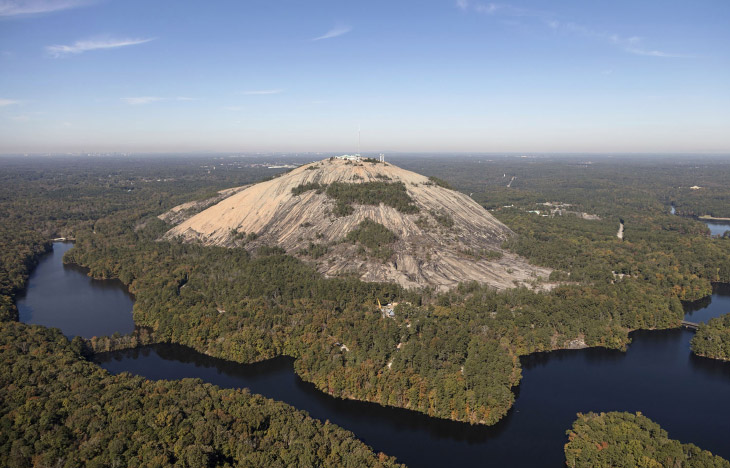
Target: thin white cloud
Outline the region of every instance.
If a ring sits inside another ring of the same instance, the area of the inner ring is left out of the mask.
[[[87,51],[118,48],[146,43],[155,39],[153,38],[126,38],[124,39],[93,39],[77,41],[71,45],[52,45],[46,47],[46,51],[52,56],[56,58],[82,53]]]
[[[26,115],[19,115],[17,116],[13,116],[10,118],[14,121],[21,122],[26,122],[30,120],[30,117]]]
[[[87,5],[93,2],[86,0],[0,0],[0,17],[5,17],[23,15],[29,15],[46,13],[70,9]]]
[[[281,89],[270,89],[266,90],[249,90],[241,92],[240,94],[247,95],[268,95],[279,94],[283,92],[285,90]]]
[[[497,15],[517,17],[532,17],[544,19],[553,15],[543,11],[513,6],[508,4],[488,2],[490,3],[475,2],[468,0],[457,0],[456,6],[463,11],[473,11],[476,13],[488,15]]]
[[[244,108],[240,106],[227,106],[223,108],[224,110],[231,111],[235,112],[242,111]]]
[[[164,100],[164,98],[151,96],[142,96],[140,97],[131,97],[121,98],[121,100],[130,105],[143,105]]]
[[[626,52],[636,55],[663,58],[691,58],[694,56],[682,54],[672,53],[656,50],[650,50],[641,46],[643,38],[636,36],[625,38],[614,34],[609,36],[597,32],[589,31],[593,37],[603,38],[607,37],[610,42],[622,48]]]
[[[489,3],[487,4],[478,4],[474,6],[475,11],[479,13],[485,14],[489,14],[490,15],[495,13],[502,8],[498,5],[493,3]]]
[[[333,28],[324,34],[320,36],[313,38],[312,41],[317,41],[336,37],[341,36],[351,31],[353,29],[349,26],[345,25],[338,25]]]
[[[182,96],[180,97],[170,98],[154,96],[140,96],[136,97],[129,97],[121,98],[122,101],[130,105],[142,105],[149,104],[154,102],[167,101],[179,101],[183,102],[198,101],[198,98],[186,97]]]
[[[691,58],[694,56],[681,54],[671,53],[655,50],[649,50],[638,48],[632,47],[628,47],[624,49],[630,53],[637,55],[646,56],[666,58]]]
[[[470,0],[456,0],[456,7],[463,11],[472,11],[479,14],[512,17],[532,18],[551,30],[604,42],[619,47],[626,52],[635,55],[664,58],[691,58],[691,55],[673,53],[642,47],[642,38],[637,36],[627,37],[601,32],[582,25],[571,22],[558,21],[555,14],[544,11],[516,7],[506,4],[474,2]]]
[[[19,104],[19,101],[10,99],[0,98],[0,107],[2,107]]]

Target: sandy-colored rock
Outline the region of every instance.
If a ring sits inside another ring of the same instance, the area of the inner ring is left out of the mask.
[[[158,216],[158,218],[170,224],[179,224],[193,216],[208,207],[244,189],[249,186],[243,186],[220,190],[216,196],[202,200],[188,202],[177,206]]]
[[[525,260],[500,248],[501,243],[515,234],[469,197],[459,192],[438,186],[422,175],[402,169],[389,163],[353,162],[331,159],[305,165],[271,180],[252,185],[238,191],[232,191],[230,196],[175,226],[166,234],[166,238],[181,237],[189,241],[198,241],[208,245],[235,246],[242,242],[242,236],[235,233],[257,233],[257,240],[245,244],[245,248],[253,249],[261,245],[277,245],[306,260],[312,260],[299,253],[311,243],[328,245],[328,253],[316,260],[317,269],[327,276],[355,273],[364,281],[392,281],[407,287],[433,286],[445,291],[461,282],[474,280],[503,289],[541,277],[547,280],[550,270],[529,265]],[[331,213],[335,202],[325,194],[312,190],[294,196],[291,189],[307,183],[330,184],[334,182],[354,183],[373,182],[403,182],[409,195],[421,212],[414,214],[405,214],[387,205],[353,205],[354,213],[339,218]],[[357,246],[338,242],[367,217],[385,226],[397,235],[399,239],[391,246],[395,254],[385,262],[357,255]],[[503,252],[502,259],[490,261],[464,254],[484,250]],[[453,220],[453,226],[447,228],[438,223],[431,213],[448,214]],[[169,216],[161,218],[174,224],[176,218]]]

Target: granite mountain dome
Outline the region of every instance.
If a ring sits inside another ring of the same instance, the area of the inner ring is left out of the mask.
[[[316,264],[317,270],[327,276],[356,273],[363,281],[395,281],[405,287],[434,286],[443,291],[465,281],[476,281],[504,289],[542,277],[546,279],[551,271],[528,264],[524,259],[501,249],[501,243],[515,234],[469,197],[446,187],[439,181],[395,166],[366,159],[360,162],[332,158],[304,165],[270,180],[223,192],[213,201],[182,205],[162,215],[161,219],[178,224],[167,232],[166,238],[181,237],[187,241],[197,241],[205,244],[252,249],[265,245],[276,245],[301,258]],[[215,204],[195,214],[193,212],[211,203]]]

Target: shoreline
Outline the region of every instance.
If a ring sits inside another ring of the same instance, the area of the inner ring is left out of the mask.
[[[698,220],[707,221],[725,221],[730,222],[730,217],[714,217],[707,215],[703,215],[697,217]]]
[[[247,362],[236,361],[230,358],[212,354],[185,343],[173,341],[158,341],[148,326],[140,325],[135,322],[135,332],[118,337],[108,336],[99,336],[84,340],[91,355],[86,358],[93,361],[93,355],[128,350],[138,349],[159,344],[173,344],[184,347],[205,356],[245,366],[283,357],[293,358],[296,362],[297,357],[283,353],[255,361]],[[292,365],[292,371],[301,381],[311,384],[319,392],[332,398],[373,404],[386,408],[396,408],[420,414],[430,418],[481,427],[494,427],[507,417],[514,407],[519,393],[519,388],[522,383],[522,374],[516,383],[509,388],[515,398],[504,413],[499,416],[497,420],[490,422],[481,420],[473,422],[465,419],[433,415],[420,409],[397,405],[385,404],[373,398],[362,397],[352,394],[337,395],[325,388],[320,387],[311,371],[301,373],[296,370],[296,366]],[[577,351],[592,349],[614,350],[623,353],[627,352],[632,340],[631,333],[639,331],[682,330],[681,323],[665,328],[649,328],[625,329],[628,340],[620,347],[610,347],[605,344],[588,346],[583,341],[582,345],[575,348],[568,347],[565,342],[560,346],[547,350],[533,352],[522,355],[515,354],[519,359],[536,354]],[[89,268],[71,261],[70,265],[74,265],[83,271],[92,279],[98,279],[88,275]],[[102,279],[117,281],[129,292],[129,286],[116,277]],[[691,302],[701,301],[714,293],[714,288],[709,294]],[[730,283],[717,282],[718,285]],[[523,363],[520,361],[520,371]],[[136,300],[133,294],[131,299]]]

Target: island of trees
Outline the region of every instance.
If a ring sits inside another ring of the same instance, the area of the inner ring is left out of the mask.
[[[730,361],[730,314],[726,314],[720,317],[711,319],[706,324],[700,324],[698,329],[691,342],[691,350],[697,355],[705,357],[727,361]]]

